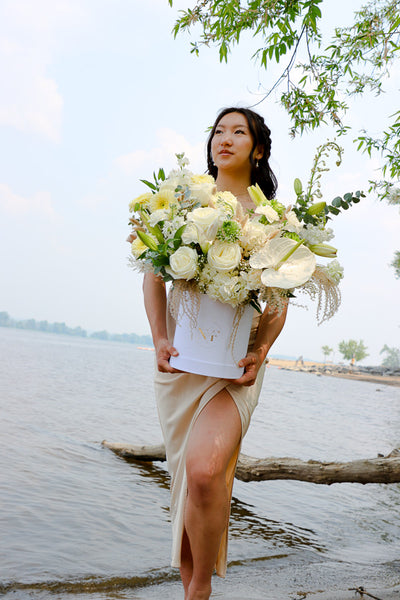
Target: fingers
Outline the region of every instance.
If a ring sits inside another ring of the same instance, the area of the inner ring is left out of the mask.
[[[257,361],[257,357],[254,355],[248,354],[248,355],[239,361],[238,366],[241,368],[245,368],[251,365],[256,365]]]
[[[248,353],[247,356],[240,360],[238,364],[239,367],[244,368],[244,372],[241,377],[233,381],[234,384],[239,385],[250,386],[254,384],[256,379],[259,367],[257,357],[257,355],[253,353]]]
[[[168,340],[162,340],[157,348],[157,367],[160,372],[173,373],[180,372],[176,369],[175,369],[170,365],[169,360],[171,356],[177,356],[180,354],[175,347],[170,344]]]

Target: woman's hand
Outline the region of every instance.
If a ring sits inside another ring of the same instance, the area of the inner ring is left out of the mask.
[[[156,354],[157,363],[158,371],[166,373],[176,373],[181,371],[175,369],[170,365],[169,360],[171,356],[178,356],[178,351],[172,346],[167,338],[161,338],[157,343],[155,348]]]
[[[240,360],[238,364],[239,367],[244,367],[244,371],[243,375],[239,378],[232,382],[237,385],[252,386],[255,382],[259,370],[265,359],[261,352],[251,351],[247,353],[246,357]]]

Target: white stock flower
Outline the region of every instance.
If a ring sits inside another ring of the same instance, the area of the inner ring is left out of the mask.
[[[219,271],[224,272],[231,271],[239,265],[241,258],[241,250],[239,244],[235,243],[229,243],[216,240],[212,245],[208,251],[207,258],[209,264]]]
[[[176,154],[178,165],[182,168],[188,165],[189,165],[189,160],[185,155],[184,153],[178,153]]]
[[[298,220],[296,215],[294,211],[289,211],[286,216],[287,221],[285,225],[285,230],[286,230],[290,232],[299,233],[303,228],[303,227],[302,223]]]
[[[301,237],[306,240],[307,243],[312,245],[325,242],[326,241],[330,241],[334,236],[333,229],[329,228],[324,229],[323,225],[320,226],[316,226],[308,224],[307,227],[304,227],[301,232]]]
[[[255,212],[256,214],[260,214],[265,216],[270,223],[272,223],[279,220],[279,216],[277,212],[270,205],[266,204],[267,205],[260,205],[256,207]]]
[[[184,225],[185,221],[184,217],[178,215],[171,220],[165,220],[163,225],[162,230],[163,235],[166,240],[173,238],[178,229]]]
[[[164,269],[175,279],[182,279],[189,280],[195,277],[198,267],[198,256],[195,250],[186,246],[180,246],[170,257],[170,266]]]
[[[161,221],[165,221],[169,216],[169,211],[164,209],[158,209],[149,215],[149,224],[152,228],[153,227]]]

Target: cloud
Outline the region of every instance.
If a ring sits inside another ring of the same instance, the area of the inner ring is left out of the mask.
[[[68,2],[60,0],[39,0],[33,3],[27,0],[6,0],[1,8],[0,21],[0,79],[2,83],[2,93],[0,97],[0,125],[10,126],[24,132],[38,134],[54,142],[59,142],[61,137],[63,102],[56,80],[48,74],[48,70],[54,59],[54,50],[59,39],[61,30],[75,23],[80,13],[75,2]]]
[[[29,197],[24,197],[13,192],[9,186],[5,184],[0,184],[0,208],[7,213],[19,217],[29,215],[35,213],[49,218],[54,219],[56,215],[51,199],[50,193],[45,191],[36,193]]]
[[[150,150],[138,150],[128,154],[122,155],[114,160],[115,164],[121,171],[127,175],[138,174],[142,177],[151,169],[155,169],[159,166],[163,166],[167,170],[176,167],[176,161],[174,161],[175,153],[184,152],[190,161],[190,168],[194,171],[204,171],[205,163],[205,146],[204,142],[193,145],[182,135],[171,129],[165,128],[157,130],[158,145]]]

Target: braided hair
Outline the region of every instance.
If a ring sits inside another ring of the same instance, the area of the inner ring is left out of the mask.
[[[242,108],[230,107],[224,109],[219,113],[208,138],[207,143],[207,172],[216,179],[218,173],[218,169],[213,163],[211,151],[211,143],[216,129],[219,123],[224,116],[230,113],[236,112],[241,114],[246,118],[253,141],[253,146],[249,158],[251,166],[251,185],[258,184],[268,199],[274,198],[278,184],[275,176],[269,164],[269,160],[271,151],[271,133],[262,116],[248,108]],[[255,149],[260,146],[263,150],[262,158],[256,161],[253,156]]]

